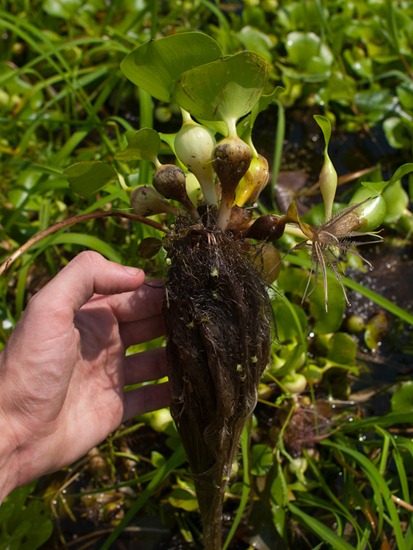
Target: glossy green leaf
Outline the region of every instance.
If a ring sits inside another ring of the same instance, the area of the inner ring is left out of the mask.
[[[342,287],[339,282],[330,271],[327,276],[328,292],[328,304],[329,302],[328,313],[325,309],[324,290],[323,282],[321,274],[319,274],[317,283],[313,292],[310,297],[310,311],[315,320],[314,333],[319,334],[323,334],[337,331],[341,325],[346,307],[346,302]]]
[[[83,161],[72,165],[67,168],[63,172],[67,179],[68,179],[71,190],[78,195],[87,197],[95,193],[117,178],[117,171],[110,165],[101,161]]]
[[[299,67],[300,68],[304,68],[311,57],[318,54],[321,41],[319,37],[314,32],[301,32],[295,31],[288,34],[286,40],[286,44],[285,44],[288,55],[288,59],[290,63]]]
[[[222,57],[222,52],[217,42],[207,35],[199,32],[186,32],[176,34],[157,40],[153,40],[137,48],[127,55],[120,65],[122,71],[128,79],[154,97],[165,102],[169,102],[176,82],[183,72]]]
[[[402,413],[413,412],[413,381],[407,381],[400,386],[393,395],[391,399],[391,408],[393,413]]]
[[[256,28],[248,25],[242,28],[238,34],[238,37],[241,42],[246,50],[254,51],[260,55],[265,59],[270,62],[272,61],[271,49],[275,46],[269,35],[264,33]]]
[[[331,67],[333,60],[333,56],[330,50],[321,40],[319,36],[312,32],[304,32],[294,31],[287,35],[285,46],[288,54],[288,62],[295,67],[297,73],[295,76],[301,75],[305,80],[307,76],[312,80],[323,80],[329,76]]]
[[[142,128],[131,135],[128,139],[128,145],[124,150],[115,154],[115,160],[130,161],[143,159],[155,162],[159,152],[161,144],[161,141],[158,132],[151,128]]]
[[[408,195],[401,185],[401,181],[399,180],[388,186],[383,192],[382,196],[386,204],[386,210],[385,223],[396,223],[408,207],[409,203],[409,199]]]
[[[272,466],[274,461],[272,449],[268,446],[264,444],[257,444],[252,446],[251,451],[251,471],[252,475],[258,476],[262,476],[268,473]]]
[[[267,82],[269,71],[269,64],[260,56],[252,52],[242,52],[232,56],[203,65],[184,73],[178,82],[173,97],[174,101],[197,118],[209,121],[225,121],[231,131],[235,126],[237,120],[251,111],[261,95]]]
[[[361,224],[360,231],[372,231],[380,227],[385,219],[387,209],[386,202],[380,192],[382,187],[381,183],[386,184],[383,182],[379,182],[377,186],[374,184],[370,184],[362,185],[353,195],[349,202],[349,206],[360,204],[361,205],[354,210],[357,214]]]
[[[347,49],[343,51],[343,58],[351,69],[354,74],[361,78],[371,78],[373,73],[372,68],[373,61],[370,57],[366,56],[364,49],[355,47],[352,49]]]
[[[329,341],[328,359],[336,363],[352,365],[356,361],[357,347],[357,342],[349,334],[342,332],[338,332],[333,334]]]

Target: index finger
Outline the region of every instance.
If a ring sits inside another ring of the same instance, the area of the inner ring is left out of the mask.
[[[164,294],[164,289],[162,281],[147,281],[141,286],[133,291],[116,294],[109,296],[101,296],[91,300],[90,303],[100,299],[104,300],[111,309],[113,313],[116,317],[119,323],[129,323],[160,316],[162,311],[162,306]]]
[[[144,272],[140,269],[128,267],[106,260],[99,253],[88,251],[79,254],[65,267],[42,289],[35,295],[31,302],[31,309],[44,309],[50,312],[58,311],[64,312],[70,317],[92,298],[96,293],[109,296],[132,291],[144,283]]]

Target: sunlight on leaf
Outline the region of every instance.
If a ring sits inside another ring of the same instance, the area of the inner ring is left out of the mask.
[[[121,69],[128,79],[154,97],[165,102],[169,102],[176,82],[182,73],[190,69],[222,57],[222,52],[217,42],[207,35],[199,32],[186,32],[171,35],[161,39],[148,42],[137,48],[127,55],[121,64]]]
[[[179,488],[172,491],[169,496],[168,499],[169,502],[173,507],[182,509],[189,512],[196,510],[199,508],[197,500],[193,493],[189,492],[184,489]]]
[[[269,70],[269,65],[263,58],[252,52],[242,52],[232,56],[206,64],[186,72],[180,78],[173,96],[174,101],[197,118],[209,121],[225,121],[230,129],[234,127],[237,120],[251,111],[263,91],[268,78]]]
[[[86,197],[95,193],[110,183],[117,179],[117,171],[110,165],[101,161],[83,161],[72,165],[67,168],[63,172],[69,182],[70,187],[73,192],[79,195]]]

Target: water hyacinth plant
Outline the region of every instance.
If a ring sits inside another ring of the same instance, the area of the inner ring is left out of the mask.
[[[132,212],[114,214],[151,225],[161,233],[159,242],[141,243],[146,258],[162,247],[166,254],[167,272],[164,309],[169,375],[171,383],[171,411],[184,445],[195,484],[202,520],[205,549],[216,550],[222,546],[222,503],[243,428],[255,407],[261,375],[272,360],[272,314],[268,288],[277,276],[281,261],[275,243],[287,232],[300,233],[304,243],[311,246],[315,272],[320,268],[324,281],[324,295],[326,307],[328,302],[327,273],[329,266],[338,278],[338,252],[350,250],[357,235],[374,231],[381,223],[383,211],[382,189],[376,190],[366,186],[342,212],[334,216],[332,210],[337,182],[334,168],[327,152],[330,131],[325,120],[318,119],[326,141],[325,162],[320,179],[320,187],[325,206],[325,220],[319,227],[300,218],[293,202],[285,214],[260,214],[253,206],[269,179],[268,162],[256,152],[251,139],[251,131],[257,113],[268,97],[276,97],[269,87],[269,66],[261,56],[249,51],[225,57],[216,42],[204,34],[191,32],[149,42],[132,51],[122,62],[122,71],[132,82],[158,100],[177,103],[182,112],[182,126],[176,135],[160,135],[150,127],[126,134],[128,145],[114,156],[117,163],[151,162],[154,170],[151,180],[133,188],[127,188],[119,170],[106,162],[82,161],[66,169],[65,173],[73,191],[84,196],[89,196],[117,179],[129,195]],[[304,364],[297,361],[296,365],[280,381],[291,394],[300,394],[307,383],[304,374],[295,372]],[[168,145],[168,162],[162,164],[159,159],[163,144]]]

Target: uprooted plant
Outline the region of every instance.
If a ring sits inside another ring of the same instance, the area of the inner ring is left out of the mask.
[[[131,81],[160,101],[176,103],[182,109],[182,128],[174,135],[160,135],[149,127],[127,134],[128,146],[114,157],[120,162],[150,161],[155,167],[151,185],[142,185],[130,190],[130,200],[134,213],[106,212],[86,215],[92,217],[114,215],[127,217],[151,225],[165,234],[162,240],[151,239],[148,249],[154,254],[162,247],[166,250],[168,271],[165,286],[164,314],[167,333],[167,352],[171,394],[171,411],[183,442],[194,479],[202,519],[205,549],[215,550],[221,547],[221,521],[223,497],[242,430],[256,403],[258,382],[270,359],[272,314],[267,288],[277,277],[282,256],[272,244],[288,231],[302,237],[303,243],[311,245],[315,271],[323,274],[326,306],[328,302],[327,267],[340,279],[337,264],[341,250],[353,250],[358,235],[370,235],[380,225],[385,212],[380,188],[366,185],[342,212],[333,216],[332,210],[338,179],[327,152],[331,129],[326,118],[317,117],[326,141],[324,166],[320,176],[320,188],[325,207],[325,222],[318,227],[301,220],[294,202],[285,214],[258,214],[254,204],[269,180],[268,163],[255,149],[251,135],[256,116],[277,96],[278,90],[269,90],[269,65],[252,51],[224,57],[215,41],[200,33],[183,33],[147,43],[131,52],[122,63],[122,70]],[[117,175],[114,168],[102,162],[80,162],[65,171],[73,190],[84,194],[93,193]],[[176,157],[176,163],[162,164],[159,159],[162,140]],[[86,218],[81,216],[60,224],[58,228]],[[160,221],[150,220],[149,216],[160,216]]]

